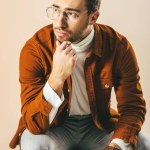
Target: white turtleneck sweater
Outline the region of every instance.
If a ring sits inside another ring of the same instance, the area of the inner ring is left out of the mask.
[[[85,79],[84,72],[84,65],[85,59],[88,53],[90,53],[90,47],[92,43],[92,41],[94,37],[94,29],[93,27],[89,35],[80,42],[77,44],[71,44],[72,48],[75,49],[77,56],[77,60],[73,71],[71,75],[72,81],[72,89],[71,106],[69,115],[84,115],[91,114],[91,112],[88,97],[86,89]],[[61,99],[55,92],[51,87],[47,81],[43,89],[43,95],[46,101],[48,101],[53,107],[49,115],[49,119],[50,123],[52,122],[57,113],[58,109],[63,102],[64,100],[64,96],[62,93]],[[120,146],[122,150],[132,150],[131,144],[127,143],[120,139],[114,139],[110,142],[113,143],[115,143]]]
[[[71,75],[72,81],[72,92],[71,103],[70,114],[68,115],[84,115],[91,114],[91,112],[88,97],[86,89],[85,79],[84,72],[84,65],[87,54],[90,52],[90,49],[94,35],[94,28],[92,28],[92,30],[88,36],[83,40],[77,44],[73,44],[71,45],[73,49],[75,49],[77,57],[77,60],[73,71]]]

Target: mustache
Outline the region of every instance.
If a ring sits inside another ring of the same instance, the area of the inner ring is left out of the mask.
[[[58,27],[54,27],[53,30],[55,30],[66,33],[72,33],[70,31],[66,30],[63,29]]]

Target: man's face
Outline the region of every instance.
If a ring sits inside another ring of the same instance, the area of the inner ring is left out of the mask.
[[[68,41],[76,43],[80,41],[81,39],[85,37],[88,31],[89,21],[89,17],[87,11],[85,0],[54,0],[53,6],[60,10],[61,12],[58,18],[53,20],[53,27],[54,33],[58,41],[59,40],[60,42],[67,41]],[[67,17],[69,14],[71,18],[72,17],[76,18],[76,13],[77,15],[77,19],[73,19],[76,21],[71,22]],[[66,15],[65,11],[66,13],[67,11],[67,15]]]

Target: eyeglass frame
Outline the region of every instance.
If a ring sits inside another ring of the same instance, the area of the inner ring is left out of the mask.
[[[66,17],[65,15],[66,19],[67,23],[69,21],[68,17],[69,18],[67,14],[67,12],[70,12],[68,11],[73,12],[76,10],[69,10],[63,11],[59,8],[58,8],[59,10],[58,19],[63,12],[63,18],[65,13]],[[54,7],[57,8],[57,7],[52,5],[53,6],[49,6],[46,10],[47,16],[49,19],[50,17],[48,14],[48,9],[51,9],[49,8],[53,9]],[[89,10],[87,10],[83,12],[82,15],[89,12],[87,11]],[[79,16],[78,14],[78,18],[80,18],[81,12]],[[73,21],[73,23],[76,23],[78,21]],[[54,19],[50,19],[53,20],[57,19],[57,17]],[[79,13],[79,12],[78,11],[78,13]],[[67,19],[68,19],[68,20],[67,21]],[[77,18],[77,20],[78,20],[78,19]]]

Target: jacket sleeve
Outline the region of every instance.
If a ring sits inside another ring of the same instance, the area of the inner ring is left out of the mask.
[[[117,72],[118,70],[117,82],[115,86],[116,98],[118,103],[117,104],[118,111],[120,114],[119,120],[113,135],[112,139],[119,138],[127,142],[132,143],[134,147],[135,146],[137,141],[137,136],[140,130],[145,118],[146,109],[145,106],[145,100],[143,99],[143,95],[140,83],[139,82],[140,78],[138,74],[139,70],[135,54],[132,47],[129,42],[125,39],[124,38],[123,44],[120,45],[118,49],[120,52],[119,66]]]
[[[19,79],[21,86],[21,100],[22,110],[21,108],[22,117],[26,126],[26,127],[31,133],[36,134],[44,133],[49,127],[49,114],[52,108],[53,108],[51,104],[46,101],[43,96],[43,88],[46,82],[45,74],[43,65],[42,64],[42,60],[40,56],[40,54],[38,50],[38,46],[36,43],[28,41],[23,48],[20,54],[19,71]]]

